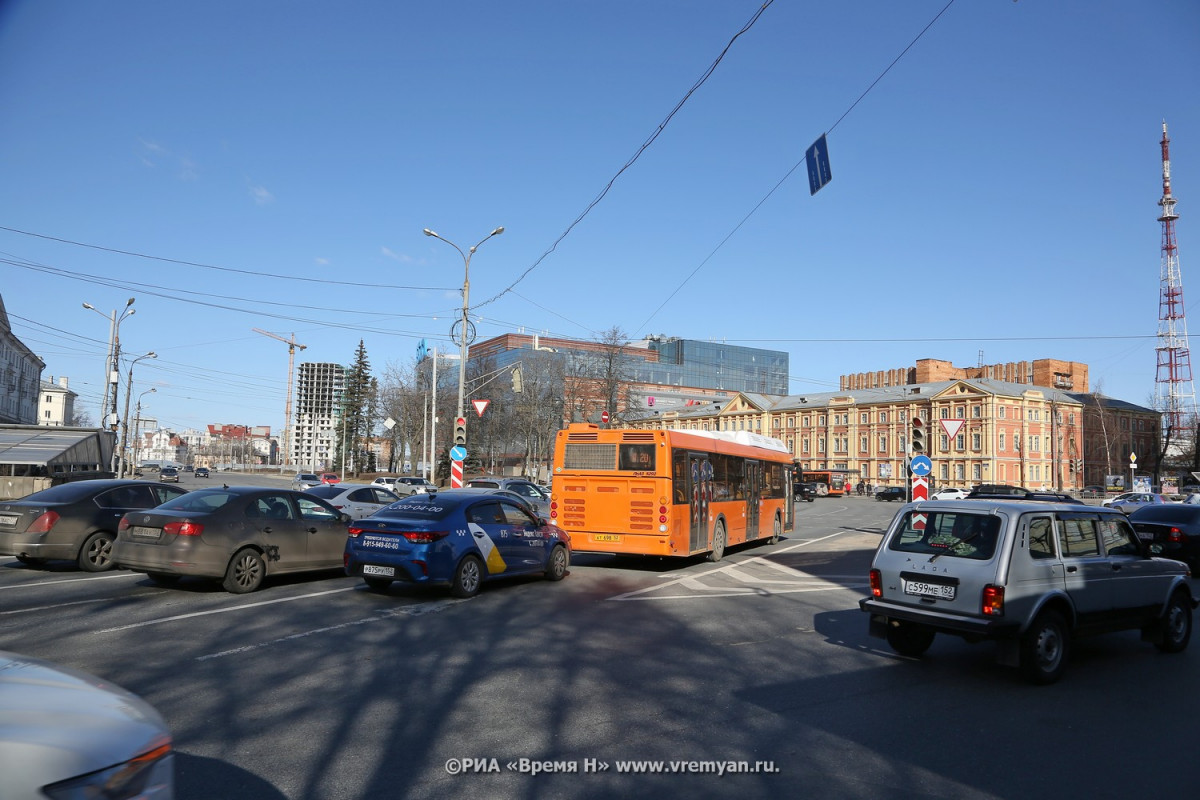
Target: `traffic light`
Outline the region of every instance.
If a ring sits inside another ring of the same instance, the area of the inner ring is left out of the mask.
[[[925,424],[921,417],[914,414],[911,422],[910,445],[911,452],[918,455],[926,453],[927,446]]]
[[[454,427],[454,444],[458,446],[465,446],[467,441],[466,428],[466,417],[456,417]]]

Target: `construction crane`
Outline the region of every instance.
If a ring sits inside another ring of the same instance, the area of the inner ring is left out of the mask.
[[[254,332],[270,337],[285,343],[289,346],[289,354],[287,388],[287,395],[285,411],[285,422],[282,440],[281,464],[287,466],[290,453],[290,427],[292,411],[293,378],[294,374],[294,357],[297,346],[300,350],[306,349],[306,345],[298,344],[293,333],[290,339],[286,339],[279,335],[253,327]]]

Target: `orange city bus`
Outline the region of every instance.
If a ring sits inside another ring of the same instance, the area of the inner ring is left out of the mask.
[[[792,497],[793,456],[781,441],[748,432],[717,432],[623,429],[602,429],[590,423],[576,423],[557,433],[553,466],[550,519],[570,536],[573,551],[686,557],[707,552],[711,561],[719,561],[727,547],[761,539],[772,542],[795,525]]]
[[[846,494],[845,487],[852,477],[852,473],[848,470],[807,470],[803,471],[803,480],[824,484],[828,488],[827,496],[842,496]]]

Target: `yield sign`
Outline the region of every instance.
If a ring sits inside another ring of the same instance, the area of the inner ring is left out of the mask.
[[[942,419],[940,422],[949,439],[953,440],[957,435],[960,430],[965,423],[965,420],[959,419]]]
[[[491,400],[485,399],[479,399],[471,401],[477,413],[477,416],[481,418],[489,404]]]

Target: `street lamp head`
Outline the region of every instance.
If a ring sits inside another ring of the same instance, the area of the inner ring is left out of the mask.
[[[440,238],[437,233],[426,227],[423,231],[426,236],[428,236]]]
[[[130,306],[135,302],[135,298],[132,297],[128,299],[126,306]]]
[[[489,235],[493,236],[501,234],[506,230],[503,226],[499,226]]]
[[[82,304],[85,309],[95,310],[95,308],[92,304],[85,302]]]

